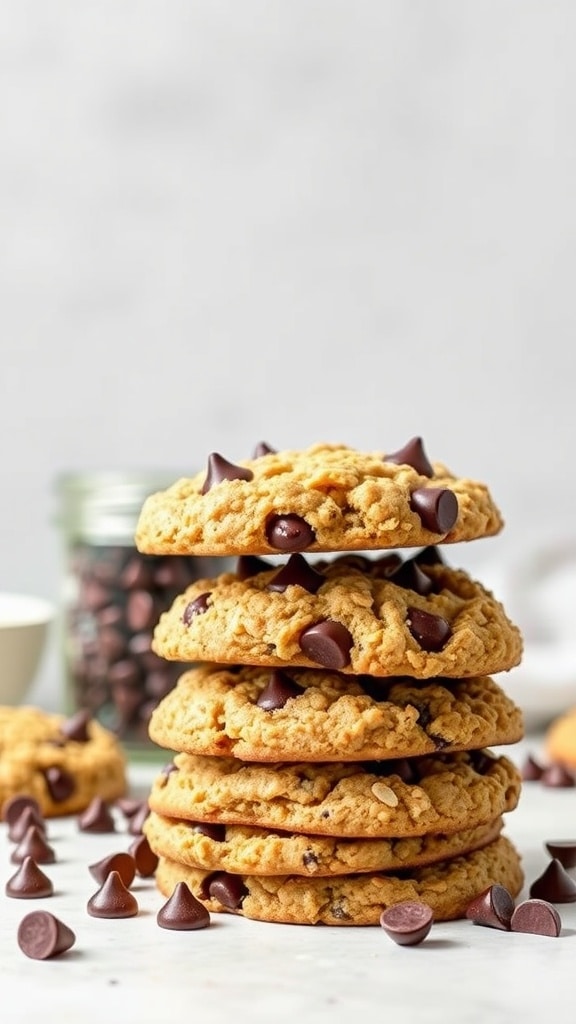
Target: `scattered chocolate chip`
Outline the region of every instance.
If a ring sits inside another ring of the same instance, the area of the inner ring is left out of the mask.
[[[419,516],[424,527],[432,532],[442,534],[447,534],[457,521],[459,512],[458,500],[452,490],[444,488],[418,488],[412,492],[410,500],[410,509]]]
[[[68,741],[72,741],[82,743],[88,742],[90,738],[88,727],[92,719],[92,713],[88,708],[80,709],[67,719],[60,724],[60,731],[63,737]]]
[[[218,453],[214,452],[209,455],[207,473],[206,478],[201,493],[206,494],[212,487],[225,481],[241,480],[248,481],[252,480],[253,474],[251,470],[237,465],[228,461]]]
[[[71,774],[59,766],[52,766],[43,770],[45,782],[51,798],[55,803],[62,803],[68,799],[75,791],[76,785],[75,781]]]
[[[128,852],[133,858],[135,863],[136,871],[139,877],[146,878],[153,876],[157,868],[159,859],[157,854],[153,851],[146,836],[142,835],[135,838],[129,847]]]
[[[562,764],[554,763],[544,767],[541,776],[540,781],[544,786],[552,788],[573,788],[576,784],[574,777]]]
[[[426,596],[432,592],[434,588],[431,578],[422,570],[414,559],[409,559],[402,563],[389,577],[392,582],[399,586],[413,591],[422,596]]]
[[[112,870],[106,877],[101,886],[87,902],[87,911],[92,917],[113,919],[132,917],[138,914],[138,904],[136,898],[126,887],[119,872]]]
[[[372,560],[366,559],[366,568],[364,571],[368,574],[379,579],[390,579],[394,574],[403,564],[403,560],[399,554],[393,552],[387,553],[379,557]]]
[[[266,536],[270,546],[280,551],[296,552],[305,550],[315,542],[315,532],[303,518],[295,514],[287,514],[285,515],[274,515],[270,517],[266,525]]]
[[[113,814],[108,804],[99,796],[95,796],[91,801],[87,808],[78,816],[78,826],[81,832],[98,833],[110,833],[116,831],[116,826]]]
[[[421,475],[429,477],[433,477],[434,471],[432,466],[425,453],[422,438],[420,437],[414,437],[408,441],[404,447],[391,454],[387,454],[384,461],[393,463],[399,465],[409,465]]]
[[[6,895],[10,897],[25,899],[49,897],[53,894],[53,883],[43,872],[31,856],[26,856],[15,873],[7,882],[5,888]]]
[[[117,872],[126,888],[129,888],[134,880],[136,872],[136,865],[134,856],[129,852],[120,851],[109,855],[90,865],[88,869],[93,878],[101,885],[112,871]]]
[[[553,858],[544,871],[530,886],[529,893],[530,898],[537,898],[554,903],[576,902],[576,882],[567,872],[559,859]]]
[[[309,593],[316,594],[321,585],[326,582],[325,576],[312,567],[300,553],[294,553],[289,558],[285,565],[280,568],[268,582],[266,589],[278,592],[284,592],[289,585],[300,586]]]
[[[541,779],[543,772],[543,766],[539,764],[533,756],[529,754],[524,761],[521,771],[522,781],[538,781]]]
[[[262,442],[257,443],[254,449],[252,456],[253,459],[259,458],[268,454],[275,454],[277,450],[273,448],[265,442],[261,441]]]
[[[411,634],[423,650],[432,652],[440,651],[444,646],[452,634],[450,625],[444,617],[411,607],[407,609],[408,620],[407,624]]]
[[[13,825],[15,821],[19,818],[23,810],[27,807],[32,807],[39,816],[41,816],[41,810],[38,802],[33,796],[19,795],[7,800],[2,808],[2,819],[10,825]]]
[[[240,876],[221,871],[215,873],[204,880],[204,885],[207,889],[208,896],[215,899],[223,906],[234,911],[240,908],[244,899],[248,895],[248,890],[244,884]]]
[[[272,711],[277,710],[283,707],[289,699],[297,697],[306,691],[286,673],[280,670],[273,670],[265,687],[259,696],[256,702],[257,706],[267,711]]]
[[[380,925],[391,938],[399,945],[416,945],[422,942],[429,934],[433,921],[433,910],[426,904],[419,901],[407,901],[387,907],[380,915]]]
[[[127,820],[129,819],[141,809],[143,800],[135,797],[120,797],[115,802],[115,804]]]
[[[470,750],[468,755],[471,766],[478,775],[486,775],[494,764],[494,759],[491,754],[484,750],[480,749]]]
[[[220,823],[204,822],[195,822],[190,824],[192,831],[205,836],[216,842],[224,842],[226,838],[226,826]]]
[[[271,564],[267,562],[263,559],[252,555],[242,555],[238,557],[236,567],[236,574],[239,580],[243,581],[256,575],[262,572],[267,571],[272,568]]]
[[[46,835],[47,830],[46,823],[32,805],[27,805],[23,810],[19,817],[9,827],[8,836],[11,841],[19,843],[24,837],[28,829],[31,825],[35,825]]]
[[[493,884],[475,897],[468,905],[466,911],[466,918],[476,924],[503,930],[510,931],[510,923],[514,908],[514,900],[508,890],[500,884]]]
[[[22,952],[29,958],[43,960],[62,954],[71,948],[77,939],[74,933],[66,924],[47,911],[35,911],[25,916],[20,922],[17,933],[17,942]]]
[[[511,931],[558,937],[561,931],[561,918],[556,908],[546,901],[541,899],[529,899],[517,905],[511,918]]]
[[[182,615],[182,621],[187,625],[189,625],[195,616],[205,613],[209,607],[208,602],[212,592],[206,592],[201,594],[193,600],[187,604]]]
[[[157,913],[157,922],[160,927],[175,930],[198,930],[208,927],[210,923],[210,915],[206,907],[194,896],[185,882],[181,881],[177,883],[171,895]]]
[[[45,864],[54,863],[56,860],[55,852],[51,846],[46,840],[44,832],[37,825],[31,825],[21,841],[13,850],[10,859],[14,863],[22,863],[26,857],[30,856],[38,864]]]
[[[131,817],[128,823],[128,832],[132,835],[137,836],[142,834],[143,826],[145,821],[149,815],[150,811],[147,801],[144,801],[141,805],[140,809]]]
[[[332,620],[323,620],[308,627],[301,632],[299,639],[299,645],[304,654],[311,660],[327,668],[337,670],[346,667],[350,662],[350,650],[353,644],[352,636],[346,627],[339,622]]]
[[[550,840],[545,842],[545,847],[550,856],[560,861],[564,868],[568,870],[576,867],[576,839],[571,840]]]

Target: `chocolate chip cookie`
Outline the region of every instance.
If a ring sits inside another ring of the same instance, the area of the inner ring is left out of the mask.
[[[164,895],[169,896],[178,882],[185,881],[193,894],[212,912],[227,912],[262,921],[296,924],[322,924],[348,926],[378,925],[382,911],[388,906],[408,900],[422,901],[431,907],[437,922],[465,917],[468,904],[480,892],[495,884],[503,885],[514,898],[520,893],[524,881],[520,855],[507,837],[499,836],[493,842],[479,850],[431,865],[395,874],[379,873],[307,878],[291,875],[268,876],[247,874],[233,874],[225,871],[205,872],[164,857],[160,858],[156,876],[157,885]]]
[[[454,678],[491,675],[512,668],[521,660],[522,640],[518,627],[509,620],[502,605],[490,592],[464,572],[438,562],[430,564],[420,556],[407,560],[340,557],[316,567],[296,553],[284,565],[271,567],[242,563],[239,571],[197,581],[187,588],[160,618],[154,633],[153,650],[163,658],[187,662],[206,661],[279,667],[323,667],[347,673],[380,676],[405,675],[419,680],[439,676]]]
[[[255,827],[184,821],[170,818],[151,812],[144,823],[143,830],[153,851],[159,856],[202,870],[265,875],[295,874],[307,877],[398,870],[429,864],[481,848],[494,840],[501,832],[504,821],[501,817],[475,828],[454,833],[387,839],[347,839],[273,831]]]
[[[171,750],[215,756],[232,756],[248,761],[281,761],[378,760],[514,743],[523,737],[522,712],[491,677],[481,677],[465,680],[438,680],[418,684],[407,678],[380,679],[366,676],[349,676],[327,670],[298,669],[284,670],[238,666],[231,668],[207,663],[182,674],[176,686],[153,711],[148,729],[154,743]]]
[[[418,836],[472,829],[517,806],[521,783],[520,771],[504,756],[497,757],[488,751],[472,751],[391,761],[257,764],[236,759],[178,753],[171,764],[155,778],[149,796],[150,809],[166,817],[229,824],[241,824],[300,833],[358,838],[388,838]]]
[[[399,450],[363,452],[341,444],[319,443],[304,450],[273,451],[267,446],[264,454],[235,463],[215,451],[208,456],[206,469],[189,478],[182,478],[167,489],[149,496],[142,507],[136,531],[136,544],[141,553],[218,555],[367,550],[458,542],[496,535],[504,524],[486,484],[454,475],[443,463],[429,461],[421,438],[413,438]]]
[[[31,707],[0,706],[0,809],[13,797],[26,795],[36,798],[43,816],[52,817],[78,813],[88,807],[95,795],[108,802],[122,796],[127,789],[125,756],[116,737],[95,720],[81,712],[70,718]]]

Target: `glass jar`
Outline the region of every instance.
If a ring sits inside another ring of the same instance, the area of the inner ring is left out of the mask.
[[[148,736],[148,721],[157,702],[171,690],[188,665],[161,659],[151,649],[153,630],[160,616],[193,580],[223,572],[223,559],[172,555],[167,556],[143,555],[135,549],[134,536],[141,507],[148,494],[171,485],[178,476],[153,473],[70,474],[59,477],[56,486],[59,505],[57,520],[61,530],[64,550],[62,628],[67,714],[86,707],[104,725],[115,733],[129,751],[151,752],[158,750]]]

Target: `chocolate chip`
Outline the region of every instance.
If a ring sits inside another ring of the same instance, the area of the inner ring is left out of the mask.
[[[510,931],[510,923],[514,908],[514,900],[508,890],[500,884],[493,884],[475,897],[468,905],[466,911],[466,918],[476,924],[503,930]]]
[[[237,910],[241,908],[244,899],[248,894],[248,890],[244,884],[240,876],[221,871],[213,874],[204,880],[204,884],[210,897],[216,900],[223,906],[231,910]]]
[[[321,585],[326,581],[325,576],[312,567],[300,553],[294,553],[289,558],[285,565],[280,568],[268,582],[266,589],[278,592],[284,592],[289,585],[300,586],[309,593],[316,594]]]
[[[392,582],[399,586],[413,591],[422,596],[426,596],[432,592],[434,588],[433,582],[419,566],[415,560],[409,559],[402,563],[389,577]]]
[[[145,878],[153,876],[158,865],[159,860],[158,856],[152,849],[145,834],[135,838],[129,847],[128,852],[133,857],[136,868],[136,872],[140,877]]]
[[[573,788],[576,784],[574,777],[570,771],[560,764],[554,763],[543,768],[540,780],[543,785],[552,788]]]
[[[135,797],[120,797],[115,802],[115,804],[124,816],[125,818],[130,819],[141,809],[143,800]]]
[[[399,945],[416,945],[422,942],[428,935],[432,926],[434,916],[431,907],[421,901],[407,901],[387,907],[380,915],[380,924],[387,934]]]
[[[543,766],[538,763],[532,755],[528,755],[524,761],[521,771],[522,781],[538,781],[541,779],[543,772]]]
[[[422,438],[420,437],[414,437],[408,441],[404,447],[391,454],[387,454],[384,461],[400,465],[409,465],[421,475],[433,478],[434,470],[425,453]]]
[[[236,574],[239,580],[243,581],[267,570],[273,567],[263,559],[252,555],[240,555],[237,561],[236,568]]]
[[[567,872],[559,859],[553,858],[544,871],[530,886],[529,893],[530,898],[538,898],[554,903],[576,902],[576,882]]]
[[[128,595],[126,606],[126,617],[127,623],[131,631],[136,632],[140,632],[151,629],[156,623],[159,616],[159,611],[156,600],[155,595],[146,590],[133,590]]]
[[[80,831],[90,833],[110,833],[116,831],[116,826],[114,818],[109,805],[99,796],[94,796],[87,808],[78,816],[78,826]]]
[[[20,922],[17,933],[17,941],[20,949],[28,958],[43,960],[62,954],[72,947],[77,939],[74,933],[66,924],[47,911],[36,911],[25,916]]]
[[[88,727],[92,719],[92,712],[84,707],[60,724],[60,731],[63,737],[68,741],[72,741],[80,743],[88,742],[90,738]]]
[[[201,492],[204,495],[213,487],[225,481],[241,480],[248,481],[253,480],[253,474],[251,470],[237,465],[228,461],[216,452],[209,454],[208,460],[207,475],[203,486]]]
[[[11,826],[20,816],[23,810],[27,807],[32,807],[39,816],[41,816],[41,811],[39,803],[34,797],[25,795],[19,795],[13,797],[6,801],[2,808],[2,819]]]
[[[134,556],[129,558],[120,575],[120,583],[123,589],[128,590],[149,590],[155,580],[155,575],[152,569],[150,562],[146,561],[141,557]]]
[[[55,853],[52,847],[46,840],[44,832],[37,825],[31,825],[21,841],[13,850],[10,859],[14,863],[22,863],[28,855],[38,864],[43,864],[54,863],[56,859]]]
[[[419,488],[412,492],[410,500],[410,509],[419,516],[424,527],[433,533],[446,534],[452,528],[458,519],[459,509],[458,501],[453,491],[445,488]]]
[[[273,448],[265,442],[261,441],[262,442],[257,443],[254,449],[252,456],[253,459],[259,458],[268,454],[275,454],[277,450]]]
[[[139,810],[130,819],[128,825],[128,832],[132,835],[136,836],[142,834],[143,827],[144,823],[149,815],[150,811],[147,801],[144,801]]]
[[[31,856],[26,856],[15,874],[7,882],[5,888],[6,895],[10,897],[25,899],[49,897],[53,894],[53,886],[52,882],[39,867]]]
[[[33,807],[29,805],[24,808],[20,816],[9,827],[8,836],[11,841],[19,843],[24,837],[28,829],[32,825],[36,825],[45,835],[47,830],[45,821]]]
[[[484,750],[479,749],[469,751],[468,755],[471,766],[476,773],[483,776],[487,775],[494,763],[494,758]]]
[[[289,675],[279,670],[274,670],[270,676],[268,682],[256,701],[257,706],[267,711],[277,710],[283,708],[287,701],[304,693],[304,688],[294,681]]]
[[[407,623],[411,634],[424,651],[435,652],[441,650],[449,639],[452,633],[450,625],[444,617],[411,607],[407,609],[408,619]]]
[[[515,908],[511,921],[511,931],[520,932],[556,937],[560,936],[561,928],[561,918],[556,908],[546,901],[541,899],[530,899],[521,903]]]
[[[112,919],[132,917],[138,914],[138,904],[136,898],[126,887],[119,872],[112,870],[105,878],[100,888],[89,899],[87,905],[87,911],[92,917]]]
[[[88,869],[93,878],[101,885],[112,871],[116,871],[120,876],[126,888],[129,888],[133,881],[136,873],[135,859],[130,852],[119,851],[108,855],[96,862],[90,865]]]
[[[320,865],[320,863],[318,858],[312,851],[308,850],[302,855],[302,860],[303,866],[305,866],[310,873],[314,873]]]
[[[191,824],[191,828],[194,832],[205,836],[216,842],[224,842],[226,838],[226,826],[220,823],[204,822],[195,822]]]
[[[337,670],[346,667],[350,662],[350,650],[353,644],[352,636],[346,627],[339,622],[327,619],[316,623],[303,630],[299,638],[299,645],[304,654],[311,660],[327,668]]]
[[[550,840],[545,842],[545,847],[551,857],[556,859],[568,870],[576,867],[576,839],[571,840]]]
[[[434,545],[429,545],[422,549],[414,556],[414,560],[423,565],[429,565],[444,564],[444,559],[439,549]]]
[[[266,525],[266,535],[269,545],[278,550],[291,552],[302,551],[311,546],[315,540],[315,533],[309,524],[301,516],[294,514],[286,514],[284,515],[274,515],[270,517]]]
[[[157,923],[161,928],[176,930],[198,930],[208,927],[210,923],[210,915],[206,907],[194,896],[185,882],[181,881],[176,884],[171,895],[157,913]]]
[[[67,800],[74,792],[76,788],[76,784],[74,779],[71,774],[59,766],[54,765],[43,770],[45,780],[51,799],[56,803],[61,803]]]
[[[195,616],[205,613],[209,607],[208,602],[211,595],[210,591],[201,594],[196,598],[187,604],[182,615],[182,621],[187,625],[189,625]]]

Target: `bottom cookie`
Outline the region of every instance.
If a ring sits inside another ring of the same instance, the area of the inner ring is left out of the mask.
[[[211,912],[234,913],[254,920],[291,924],[354,926],[378,925],[382,911],[388,906],[409,900],[425,902],[433,909],[435,921],[454,920],[465,916],[466,908],[474,897],[493,884],[503,885],[514,898],[520,893],[524,880],[520,855],[507,837],[501,836],[482,849],[429,866],[393,874],[345,875],[334,877],[263,876],[201,871],[161,856],[156,873],[156,883],[163,896],[170,897],[177,883],[183,881]]]
[[[501,817],[475,828],[455,833],[388,839],[345,839],[266,830],[258,827],[212,823],[197,823],[165,817],[152,811],[142,827],[155,854],[201,870],[276,875],[330,876],[356,873],[394,871],[433,863],[486,846],[498,836],[504,823]]]

